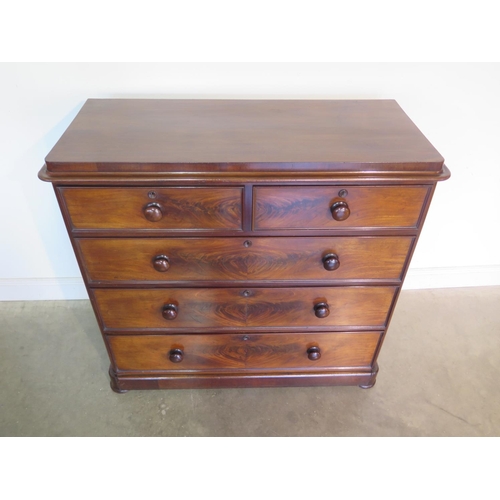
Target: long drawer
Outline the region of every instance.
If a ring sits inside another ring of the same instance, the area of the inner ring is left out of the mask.
[[[429,191],[429,186],[346,186],[341,188],[328,186],[272,186],[272,187],[254,187],[254,216],[253,227],[257,230],[311,229],[322,230],[345,230],[351,228],[417,228],[419,223],[425,199]]]
[[[256,370],[261,369],[290,369],[311,370],[329,368],[338,369],[370,367],[380,338],[380,332],[359,332],[351,333],[245,334],[193,335],[116,335],[107,337],[118,371],[184,371],[195,370],[204,371],[244,369]]]
[[[71,220],[72,226],[76,229],[155,229],[190,230],[242,230],[242,187],[223,187],[205,188],[201,187],[157,188],[72,188],[60,188]]]
[[[238,280],[242,281],[261,280],[286,281],[293,280],[357,280],[376,279],[397,280],[401,278],[403,268],[414,237],[398,237],[271,238],[195,238],[181,239],[175,238],[125,239],[88,238],[75,240],[90,283],[103,281],[132,283],[139,282],[227,281]]]
[[[91,289],[104,327],[109,330],[141,330],[156,329],[189,330],[249,328],[281,328],[294,329],[307,327],[312,329],[348,326],[357,328],[365,326],[382,327],[386,324],[389,309],[397,288],[393,286],[348,287],[257,288],[180,288],[158,289]]]

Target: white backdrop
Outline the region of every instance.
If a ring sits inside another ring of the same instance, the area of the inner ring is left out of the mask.
[[[300,63],[214,64],[132,63],[0,64],[0,172],[2,181],[0,185],[0,300],[74,299],[87,298],[51,185],[38,180],[37,173],[44,162],[44,158],[72,120],[87,98],[163,98],[375,99],[382,98],[395,99],[445,159],[452,173],[451,180],[439,183],[404,288],[430,288],[462,286],[500,285],[500,64],[462,63],[454,64],[428,63]]]

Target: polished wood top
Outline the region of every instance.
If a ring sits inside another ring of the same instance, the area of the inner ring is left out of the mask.
[[[382,172],[413,171],[440,172],[444,160],[394,100],[181,100],[159,99],[89,99],[46,158],[47,170],[54,172],[168,172],[323,171],[367,171]]]

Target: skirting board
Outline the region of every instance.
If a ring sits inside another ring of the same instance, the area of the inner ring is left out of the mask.
[[[479,286],[493,286],[500,285],[500,265],[492,265],[490,266],[481,266],[411,269],[408,270],[403,290],[417,289],[449,288]],[[0,278],[0,301],[63,300],[70,300],[89,299],[81,278],[32,278],[6,279]]]
[[[70,300],[89,299],[82,278],[75,278],[36,278],[0,279],[0,301],[22,301],[45,300]]]
[[[500,265],[490,265],[488,266],[470,266],[431,268],[423,268],[409,269],[404,283],[403,290],[418,289],[453,288],[481,286],[496,286],[500,285]]]

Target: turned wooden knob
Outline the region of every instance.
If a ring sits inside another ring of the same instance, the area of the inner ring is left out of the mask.
[[[174,363],[178,363],[182,361],[184,356],[184,354],[182,350],[177,348],[176,349],[172,349],[169,353],[169,360]]]
[[[335,254],[332,253],[327,255],[323,258],[323,262],[324,268],[328,271],[332,271],[337,269],[340,265],[339,257]]]
[[[316,317],[321,318],[326,318],[330,313],[329,307],[327,303],[319,303],[314,306],[314,309]]]
[[[314,361],[320,359],[321,355],[321,352],[319,347],[314,346],[307,349],[308,359]]]
[[[176,305],[172,304],[169,304],[165,305],[162,311],[162,313],[163,317],[167,320],[174,320],[177,316],[178,312],[178,308]]]
[[[156,271],[160,272],[164,272],[168,270],[170,266],[169,260],[167,256],[163,255],[157,255],[153,260],[153,266]]]
[[[149,203],[144,209],[144,215],[146,219],[152,222],[155,222],[160,220],[163,216],[163,214],[160,205],[156,203]]]
[[[350,214],[350,210],[346,201],[338,201],[334,203],[333,203],[331,207],[330,207],[332,214],[333,219],[337,220],[338,221],[342,221],[346,220],[349,216]]]

